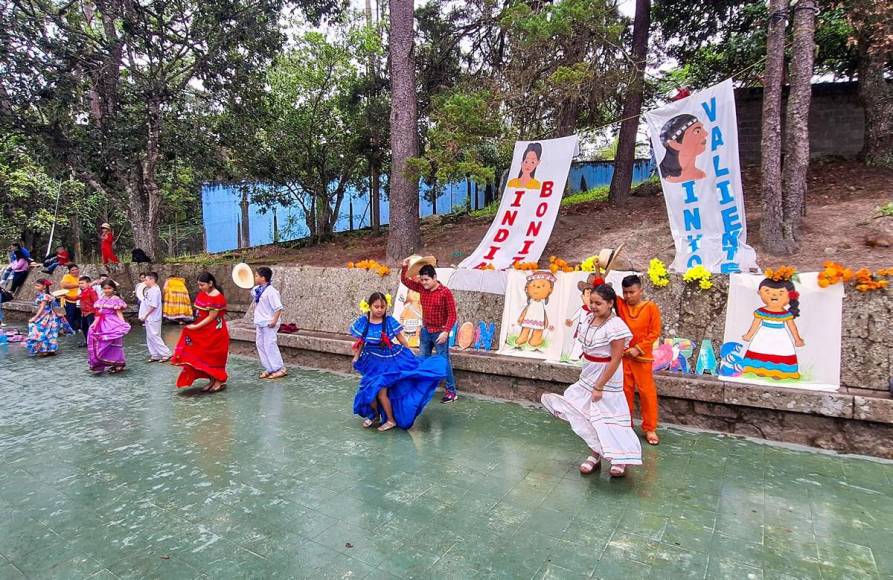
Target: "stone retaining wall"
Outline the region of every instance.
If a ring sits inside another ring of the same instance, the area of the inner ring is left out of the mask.
[[[373,291],[396,292],[399,277],[395,271],[385,278],[363,270],[306,266],[277,266],[273,268],[275,284],[280,291],[286,310],[282,321],[295,323],[304,331],[343,334],[358,315],[358,303]],[[893,372],[893,298],[889,291],[862,293],[847,287],[843,305],[841,385],[848,389],[866,389],[881,393],[888,393]],[[716,275],[714,288],[708,291],[696,290],[684,284],[679,276],[673,275],[669,287],[653,288],[645,277],[645,291],[661,308],[665,337],[682,337],[697,341],[711,339],[717,352],[723,338],[728,279]],[[504,303],[503,296],[476,292],[455,292],[460,321],[486,321],[497,323],[497,337]],[[221,284],[234,313],[244,311],[251,317],[249,292],[235,287],[231,278],[231,266],[214,266],[209,269]],[[123,267],[112,276],[122,285],[122,295],[131,301],[138,272],[146,268]],[[191,281],[205,268],[195,265],[164,265],[154,266],[163,279],[175,273]],[[34,271],[18,299],[30,303],[34,293],[29,281],[38,275]],[[88,264],[83,271],[94,276],[100,269]],[[61,279],[61,272],[57,271],[56,280]]]
[[[848,453],[855,453],[893,459],[893,399],[870,393],[829,393],[724,382],[711,377],[658,373],[656,379],[660,395],[661,422],[708,429],[734,434],[805,445]],[[470,392],[510,401],[538,404],[542,395],[548,392],[561,392],[579,377],[579,369],[569,366],[476,352],[458,352],[451,355],[460,392]],[[347,372],[351,369],[351,338],[347,336],[305,331],[294,335],[279,335],[279,343],[287,365]],[[256,357],[253,328],[243,321],[229,326],[233,339],[231,352]]]

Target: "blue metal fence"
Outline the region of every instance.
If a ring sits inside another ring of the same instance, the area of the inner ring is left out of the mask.
[[[279,241],[300,239],[309,235],[302,209],[296,205],[265,209],[249,201],[246,209],[247,225],[243,217],[243,190],[264,186],[258,184],[207,182],[201,187],[203,220],[206,233],[207,251],[213,253],[239,248],[242,229],[247,226],[249,246],[264,245]],[[423,182],[420,186],[420,217],[449,213],[458,207],[465,207],[469,187],[471,191],[471,209],[481,209],[484,205],[485,188],[463,181],[445,185],[432,202],[430,198],[431,187]],[[609,184],[613,173],[613,162],[579,162],[572,164],[568,179],[568,190],[573,193]],[[334,231],[350,230],[352,214],[354,230],[371,226],[371,216],[368,194],[349,188]],[[632,182],[637,183],[648,178],[654,167],[650,160],[636,160]],[[389,205],[384,191],[380,207],[381,224],[389,224]]]

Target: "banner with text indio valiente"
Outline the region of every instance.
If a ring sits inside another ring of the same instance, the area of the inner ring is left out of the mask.
[[[714,273],[746,272],[757,268],[755,251],[746,242],[746,221],[738,151],[738,141],[734,95],[731,79],[645,114],[653,148],[659,171],[676,252],[671,269],[679,273],[700,264]]]

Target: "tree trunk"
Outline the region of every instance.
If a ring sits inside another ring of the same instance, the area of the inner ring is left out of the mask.
[[[395,263],[420,250],[421,244],[419,221],[418,181],[407,175],[407,159],[418,156],[417,100],[415,80],[414,43],[413,25],[414,21],[413,0],[389,0],[389,17],[390,21],[389,52],[390,83],[392,99],[390,116],[392,160],[390,176],[390,223],[387,250],[388,259]]]
[[[863,155],[867,164],[893,168],[893,84],[885,78],[885,61],[890,55],[884,50],[869,50],[863,46],[859,64],[859,89],[865,112],[865,129]]]
[[[762,214],[760,230],[761,241],[766,251],[775,254],[787,254],[793,251],[793,240],[784,233],[784,210],[782,193],[781,154],[781,108],[786,18],[789,0],[770,0],[767,42],[767,56],[763,84],[762,130],[761,145],[762,154],[761,161]]]
[[[243,189],[240,207],[241,222],[242,226],[240,232],[240,239],[239,248],[247,248],[251,246],[250,237],[250,225],[249,198],[247,190]]]
[[[161,201],[161,190],[157,183],[157,166],[160,156],[161,114],[159,100],[148,102],[148,132],[145,157],[138,166],[136,183],[128,183],[127,188],[130,200],[128,212],[133,231],[134,247],[140,248],[155,260],[159,258],[158,229]]]
[[[634,77],[626,92],[618,141],[614,162],[614,170],[609,192],[610,199],[616,203],[624,203],[629,199],[635,159],[635,148],[643,97],[644,71],[646,67],[651,0],[636,0],[636,9],[633,26],[632,55],[634,62]]]
[[[377,165],[373,164],[372,168],[370,198],[371,210],[371,219],[372,231],[375,233],[379,233],[381,224],[380,211],[380,174]]]
[[[82,254],[81,231],[81,226],[79,216],[79,212],[76,211],[71,213],[69,218],[72,241],[72,249],[74,256],[74,261],[84,263],[87,261]]]
[[[799,0],[793,11],[793,47],[789,78],[790,86],[787,109],[784,168],[783,172],[784,194],[783,208],[784,220],[783,230],[786,238],[796,241],[799,237],[800,221],[806,206],[807,175],[810,157],[809,129],[808,123],[811,95],[811,83],[815,50],[815,19],[816,9],[815,0]]]

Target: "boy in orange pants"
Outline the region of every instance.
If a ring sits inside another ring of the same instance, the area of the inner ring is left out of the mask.
[[[639,392],[640,413],[642,417],[642,426],[647,442],[652,445],[656,445],[660,442],[656,431],[658,420],[658,403],[657,392],[652,369],[653,358],[652,353],[654,343],[660,335],[661,329],[660,310],[655,303],[643,299],[642,280],[636,275],[628,275],[622,281],[623,300],[618,300],[617,305],[618,314],[630,329],[633,337],[624,355],[623,361],[624,377],[624,390],[631,414],[634,410],[635,402],[635,390]]]

